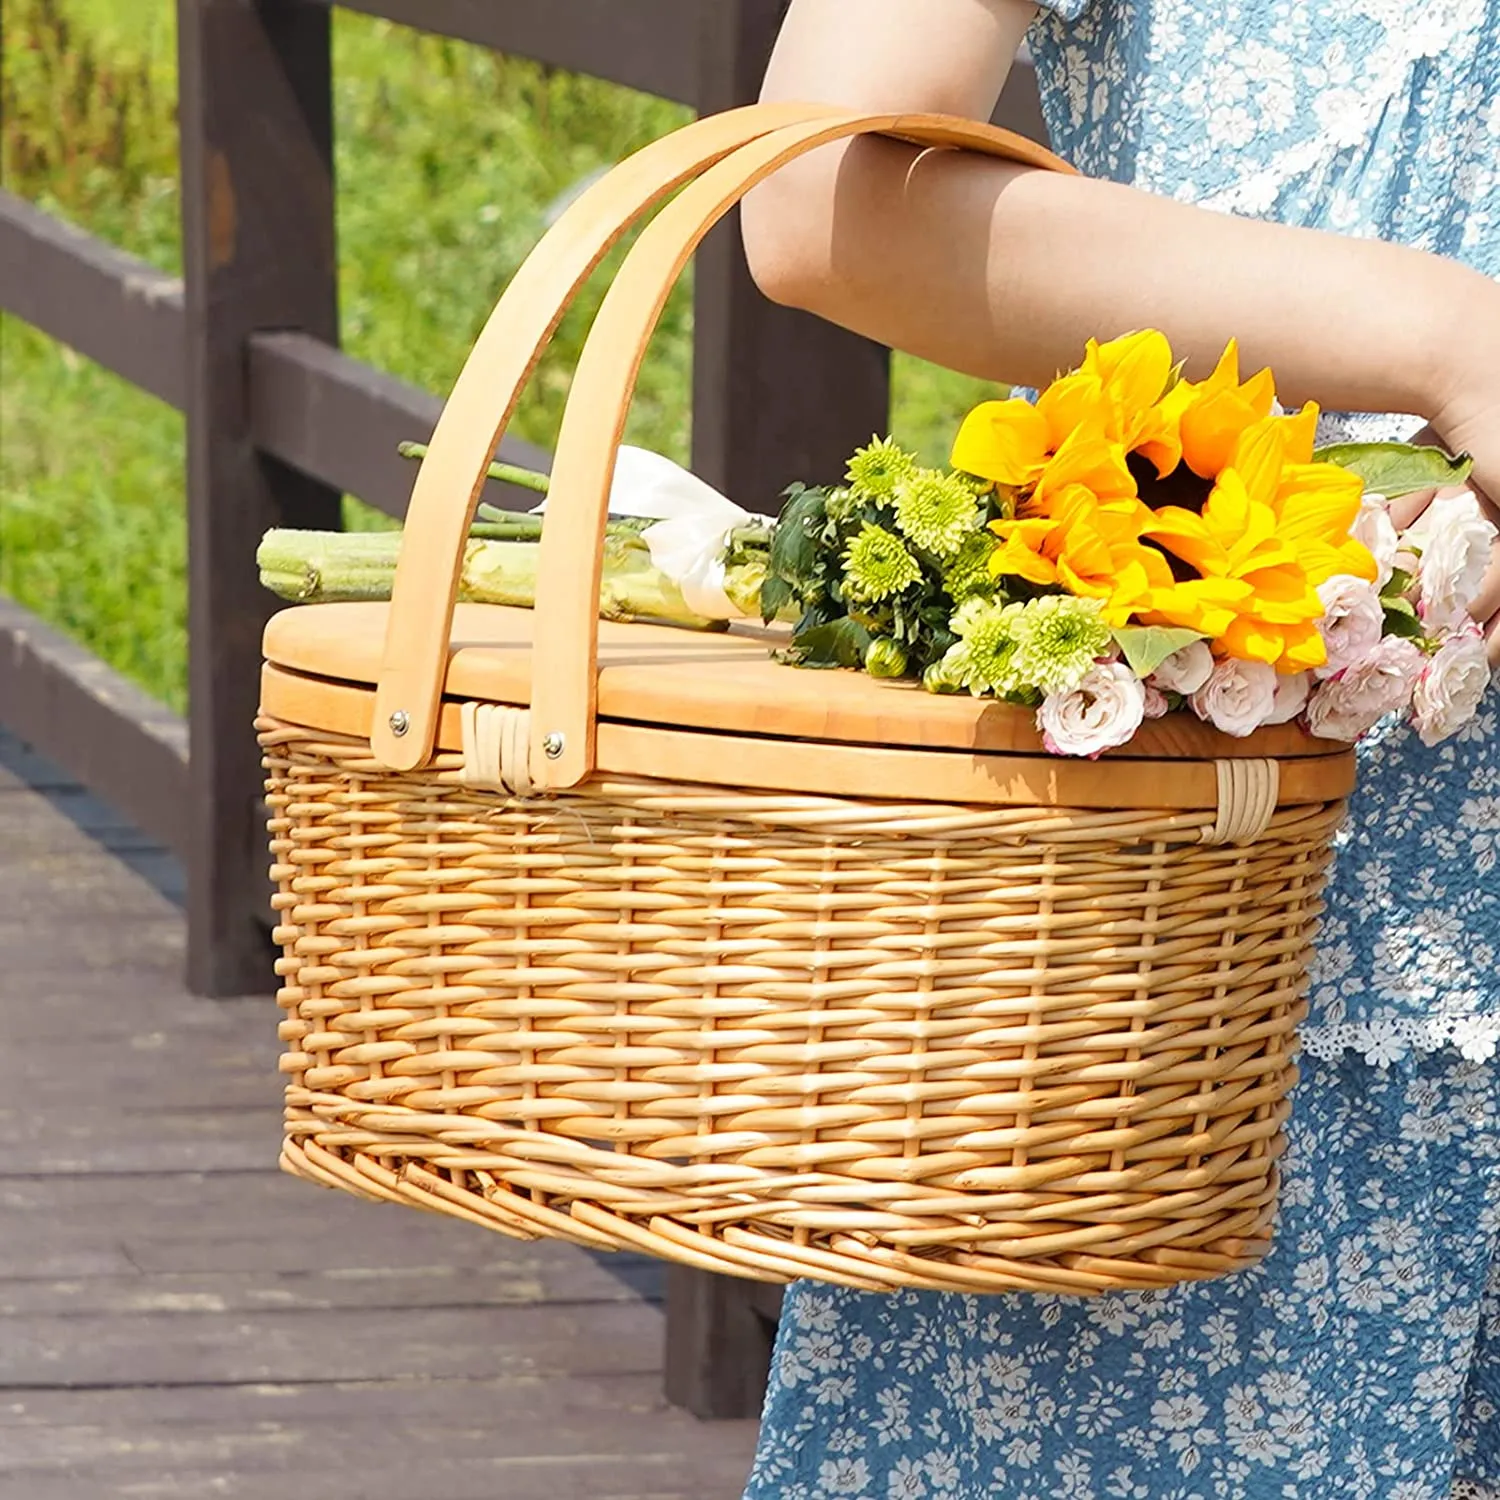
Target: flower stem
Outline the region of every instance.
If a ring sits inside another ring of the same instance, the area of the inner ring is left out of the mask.
[[[545,474],[496,460],[486,468],[488,477],[528,489],[543,495],[548,493],[550,479]],[[428,445],[409,441],[398,444],[398,452],[402,457],[415,460],[423,459],[428,451]]]
[[[275,528],[265,534],[257,553],[262,585],[281,598],[298,603],[316,603],[389,600],[402,540],[400,532],[348,533]],[[607,547],[600,596],[600,616],[610,619],[650,619],[697,629],[722,629],[725,622],[708,619],[690,610],[676,585],[650,563],[649,553],[632,537],[616,539]],[[458,593],[460,600],[530,608],[535,605],[538,547],[525,540],[474,538],[466,544]]]

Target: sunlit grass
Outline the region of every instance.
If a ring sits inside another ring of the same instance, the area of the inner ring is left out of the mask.
[[[349,352],[440,394],[449,388],[483,319],[562,199],[584,179],[689,118],[679,105],[345,12],[334,12],[335,118],[342,339]],[[181,707],[185,693],[183,422],[179,415],[9,318],[0,318],[0,589],[44,615],[162,698]],[[170,0],[6,0],[0,156],[5,185],[166,270],[179,266],[174,8]],[[691,303],[686,285],[672,297],[641,378],[628,436],[683,461],[689,446]],[[956,418],[986,387],[900,356],[895,365],[893,426],[930,461],[941,461]],[[562,325],[513,424],[517,433],[544,446],[553,442],[572,368],[603,286],[598,278]],[[351,504],[350,524],[382,524],[371,512]]]

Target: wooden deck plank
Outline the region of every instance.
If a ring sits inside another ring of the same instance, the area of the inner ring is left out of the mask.
[[[278,1383],[361,1380],[378,1373],[396,1379],[475,1380],[498,1374],[522,1376],[649,1372],[659,1364],[660,1312],[646,1303],[591,1303],[579,1304],[519,1304],[485,1319],[472,1307],[327,1309],[313,1314],[267,1308],[252,1319],[237,1313],[183,1312],[173,1315],[130,1314],[42,1317],[23,1310],[7,1317],[0,1331],[0,1388],[134,1384],[168,1385]]]
[[[480,1269],[436,1265],[379,1272],[371,1268],[299,1273],[245,1271],[228,1278],[220,1271],[145,1275],[125,1268],[113,1274],[86,1272],[66,1278],[19,1277],[0,1281],[0,1316],[113,1317],[142,1314],[169,1316],[210,1312],[235,1315],[261,1311],[302,1315],[332,1310],[437,1309],[491,1310],[526,1304],[587,1304],[644,1301],[640,1291],[582,1257],[561,1259],[541,1256],[536,1264],[518,1263]]]
[[[75,1470],[68,1477],[27,1474],[12,1493],[16,1500],[240,1500],[287,1500],[288,1495],[326,1500],[383,1500],[387,1494],[409,1500],[552,1500],[575,1496],[596,1500],[704,1500],[703,1466],[690,1467],[678,1453],[622,1461],[613,1455],[465,1462],[444,1457],[418,1464],[384,1465],[376,1488],[361,1467],[361,1433],[320,1434],[320,1443],[335,1444],[348,1456],[345,1466],[337,1467],[338,1453],[327,1457],[328,1470],[307,1470],[289,1463],[285,1471],[253,1474],[229,1464],[190,1471],[163,1467],[151,1479],[134,1474],[116,1484],[107,1470]],[[162,1454],[157,1461],[170,1466],[170,1454]]]
[[[540,1277],[559,1288],[555,1300],[575,1300],[586,1283],[607,1301],[618,1283],[646,1301],[661,1301],[663,1277],[660,1263],[630,1253],[561,1255],[551,1242],[511,1240],[456,1221],[388,1205],[368,1203],[272,1172],[118,1175],[90,1174],[0,1178],[0,1215],[12,1229],[0,1239],[0,1284],[40,1272],[40,1279],[63,1279],[80,1275],[192,1276],[232,1273],[236,1276],[307,1276],[372,1285],[401,1276]],[[93,1272],[56,1270],[59,1257],[91,1253],[108,1260],[107,1268]]]
[[[5,1500],[96,1500],[100,1497],[391,1500],[735,1500],[754,1444],[752,1423],[696,1423],[661,1397],[662,1268],[637,1256],[596,1256],[566,1245],[511,1240],[452,1221],[321,1190],[275,1171],[281,1104],[271,1000],[194,1001],[182,990],[182,916],[172,901],[173,863],[92,799],[0,738],[0,1015],[10,1044],[0,1058],[0,1496]]]

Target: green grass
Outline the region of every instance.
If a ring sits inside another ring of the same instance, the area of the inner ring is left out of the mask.
[[[334,13],[341,334],[347,351],[440,394],[449,386],[492,303],[545,228],[549,209],[583,178],[688,119],[686,110],[664,101],[343,12]],[[178,708],[185,697],[183,423],[175,413],[10,318],[0,317],[0,589],[65,629],[120,670]],[[6,186],[165,269],[179,269],[174,34],[172,0],[8,0],[0,72],[0,169]],[[689,444],[691,297],[685,284],[672,298],[640,380],[628,431],[629,439],[684,460]],[[898,356],[892,425],[931,461],[940,461],[957,418],[986,387]],[[551,446],[573,365],[605,280],[597,278],[577,308],[566,317],[513,426],[518,435]],[[380,524],[374,513],[350,502],[350,524]]]

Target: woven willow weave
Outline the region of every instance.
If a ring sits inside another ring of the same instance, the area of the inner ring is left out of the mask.
[[[1280,809],[1261,840],[1244,848],[1200,843],[1215,815],[880,804],[598,778],[563,796],[517,800],[462,785],[455,754],[414,775],[386,772],[363,743],[262,718],[281,926],[288,1168],[328,1184],[451,1213],[513,1234],[556,1234],[600,1247],[635,1247],[714,1270],[774,1280],[806,1275],[856,1286],[1090,1292],[1223,1274],[1254,1262],[1268,1247],[1304,970],[1339,803]]]

